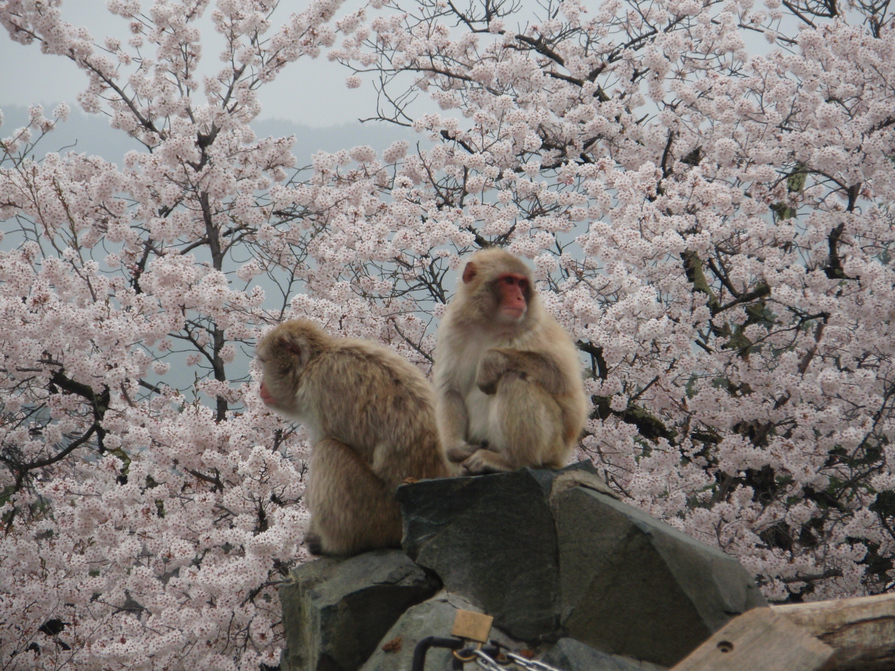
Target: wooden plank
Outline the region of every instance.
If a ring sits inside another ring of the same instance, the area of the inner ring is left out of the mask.
[[[672,671],[827,671],[834,668],[834,650],[787,619],[768,608],[755,608],[735,618],[674,667]]]
[[[837,669],[895,669],[895,593],[875,596],[851,598],[771,607],[773,611],[817,637],[835,650],[837,654]]]

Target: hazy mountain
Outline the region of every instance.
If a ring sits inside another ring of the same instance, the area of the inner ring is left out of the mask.
[[[334,151],[359,145],[369,145],[379,150],[384,149],[397,139],[405,138],[413,142],[416,136],[411,130],[383,123],[368,122],[363,124],[359,122],[324,128],[316,128],[281,119],[259,119],[252,124],[258,137],[295,135],[296,139],[294,152],[299,166],[310,164],[310,158],[317,150]],[[143,149],[141,145],[121,131],[113,129],[109,126],[107,117],[100,115],[88,115],[73,106],[68,120],[60,124],[37,145],[34,153],[39,156],[51,152],[65,153],[69,151],[100,156],[109,161],[119,163],[127,151]],[[16,129],[26,124],[28,119],[28,108],[24,106],[7,105],[2,108],[3,123],[0,127],[0,137],[10,136]],[[56,104],[43,106],[45,115],[50,116]]]
[[[322,128],[317,128],[301,125],[287,120],[273,119],[263,119],[255,121],[252,125],[258,137],[295,135],[296,141],[293,153],[301,165],[309,163],[311,155],[320,150],[332,152],[360,145],[369,145],[378,150],[384,149],[398,139],[406,139],[412,143],[416,141],[416,134],[410,129],[380,122],[354,123]]]
[[[67,121],[56,125],[55,129],[44,137],[35,147],[34,154],[40,156],[52,152],[66,153],[72,151],[89,155],[98,155],[110,161],[119,162],[125,153],[134,149],[139,149],[141,145],[122,132],[110,128],[106,116],[88,115],[73,107]],[[9,137],[19,128],[28,123],[28,106],[6,105],[2,107],[3,123],[0,127],[0,137]],[[55,104],[49,105],[44,104],[44,114],[51,119]]]

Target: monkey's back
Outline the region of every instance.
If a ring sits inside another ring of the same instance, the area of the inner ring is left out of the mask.
[[[566,372],[567,378],[568,393],[558,398],[562,413],[564,429],[563,439],[570,450],[579,440],[586,424],[588,413],[588,403],[581,370],[581,364],[577,348],[569,333],[550,315],[545,327],[545,340],[553,344],[552,355],[559,360],[560,370]]]
[[[581,372],[581,364],[576,346],[568,333],[555,318],[544,310],[540,322],[540,328],[530,333],[529,337],[520,339],[516,349],[534,351],[556,360],[559,369],[565,378],[566,393],[556,397],[561,409],[564,429],[563,438],[569,450],[578,441],[586,424],[588,405]]]
[[[312,382],[304,389],[313,414],[318,418],[321,437],[333,438],[351,446],[370,463],[374,471],[394,487],[408,477],[418,479],[444,477],[448,473],[440,448],[435,420],[434,395],[430,384],[416,367],[385,347],[368,341],[341,339],[334,340],[332,346],[309,362],[303,377]],[[338,402],[340,412],[322,406]]]

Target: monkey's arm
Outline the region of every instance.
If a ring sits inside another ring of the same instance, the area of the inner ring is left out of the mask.
[[[439,394],[437,416],[438,427],[446,457],[452,462],[457,463],[465,460],[478,449],[478,446],[469,445],[466,440],[466,436],[469,418],[464,401],[457,390],[449,389]]]
[[[481,359],[478,366],[476,383],[484,394],[492,395],[496,393],[498,383],[503,376],[509,373],[514,373],[527,380],[539,385],[549,394],[554,396],[568,394],[569,385],[557,362],[550,357],[540,352],[516,350],[508,348],[494,348],[487,351]]]
[[[462,472],[469,475],[477,475],[491,473],[504,472],[516,470],[518,466],[510,461],[507,457],[500,453],[484,449],[478,449],[461,463],[461,468]]]

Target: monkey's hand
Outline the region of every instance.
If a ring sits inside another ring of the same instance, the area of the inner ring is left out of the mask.
[[[511,367],[512,359],[506,350],[498,349],[489,349],[484,354],[478,363],[476,383],[480,390],[487,395],[492,395],[496,393],[498,383],[504,375]]]
[[[502,472],[512,470],[499,453],[484,449],[479,449],[465,460],[461,465],[461,473],[467,475],[477,475]]]
[[[308,531],[305,535],[303,540],[309,551],[312,555],[316,555],[318,556],[323,554],[322,547],[322,541],[319,535],[314,532]]]
[[[467,443],[464,441],[447,446],[445,453],[449,461],[456,463],[463,462],[475,452],[480,449],[480,446]]]

